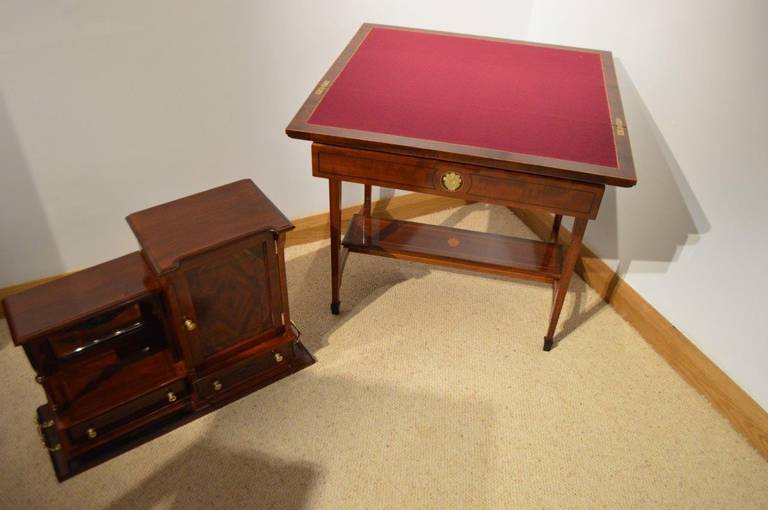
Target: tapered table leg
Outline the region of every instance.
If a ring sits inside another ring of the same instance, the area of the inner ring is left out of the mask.
[[[561,224],[562,219],[562,215],[558,214],[554,216],[553,223],[550,236],[550,242],[557,243],[559,238],[559,232]]]
[[[364,200],[363,207],[361,212],[365,218],[370,218],[372,215],[372,204],[371,200],[372,192],[372,186],[367,184],[364,187]],[[364,233],[364,237],[366,244],[370,244],[371,240],[371,228],[370,221],[366,220],[363,224]]]
[[[331,270],[332,299],[330,307],[333,314],[338,316],[340,305],[340,291],[341,275],[340,258],[341,236],[341,181],[336,179],[329,179],[330,225]]]
[[[371,200],[372,192],[372,185],[366,184],[364,186],[364,194],[363,213],[366,217],[370,217],[372,213],[372,204]]]
[[[583,237],[588,220],[584,218],[575,218],[573,230],[570,244],[566,252],[561,275],[559,280],[555,283],[556,287],[552,307],[549,326],[547,333],[545,337],[543,351],[549,351],[553,347],[554,341],[554,335],[565,298],[567,294],[571,278],[580,253]]]

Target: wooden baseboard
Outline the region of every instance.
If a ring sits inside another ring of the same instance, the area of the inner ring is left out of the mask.
[[[403,219],[407,219],[465,205],[465,201],[459,199],[412,193],[376,201],[372,204],[374,212],[379,216]],[[296,228],[287,234],[286,246],[291,246],[308,243],[325,239],[329,237],[329,229],[328,212],[321,213],[292,220]],[[68,272],[21,283],[8,287],[0,288],[0,301],[6,297],[54,280],[72,273]],[[349,222],[353,214],[360,209],[361,205],[356,205],[342,210],[342,216],[343,228]],[[4,310],[0,305],[0,320],[4,317]]]
[[[580,260],[575,272],[643,336],[646,341],[694,388],[706,397],[712,404],[732,425],[768,461],[768,413],[719,368],[684,335],[641,296],[588,247],[583,246]],[[553,218],[549,215],[516,209],[517,216],[542,239],[548,239]],[[570,231],[561,227],[560,241],[566,244],[570,242]]]

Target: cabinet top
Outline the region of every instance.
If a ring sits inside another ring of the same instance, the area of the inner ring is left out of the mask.
[[[269,231],[280,232],[292,229],[293,225],[250,179],[245,179],[130,214],[126,219],[138,239],[150,268],[159,276],[176,269],[181,260],[260,232]]]
[[[3,303],[14,343],[20,345],[32,339],[57,330],[62,330],[87,318],[124,305],[144,296],[161,291],[156,279],[149,271],[139,252],[135,252],[44,284],[6,298]]]

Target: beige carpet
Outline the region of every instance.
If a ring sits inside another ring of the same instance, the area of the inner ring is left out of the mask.
[[[58,485],[32,425],[33,410],[43,399],[21,350],[11,347],[4,322],[0,328],[0,452],[1,456],[0,507],[16,509],[147,508],[327,508],[768,508],[768,464],[623,321],[578,279],[564,312],[570,334],[549,354],[541,350],[551,293],[549,287],[360,255],[349,257],[342,290],[342,315],[329,315],[329,264],[325,242],[288,249],[288,271],[293,316],[303,332],[303,342],[319,359],[312,367],[90,471]],[[506,210],[478,205],[429,216],[431,222],[531,236],[530,232]]]

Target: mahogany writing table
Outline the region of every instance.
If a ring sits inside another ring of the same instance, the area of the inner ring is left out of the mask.
[[[543,350],[551,350],[557,323],[589,219],[596,218],[606,185],[629,187],[637,183],[612,56],[608,52],[377,25],[364,24],[315,88],[287,128],[289,137],[312,140],[312,175],[329,179],[332,288],[331,312],[339,313],[341,276],[348,251],[419,261],[553,283],[553,303]],[[449,196],[555,214],[550,240],[534,241],[465,230],[371,217],[371,185]],[[341,181],[364,184],[364,204],[341,241]],[[557,241],[562,216],[574,216],[572,240],[564,252]]]

